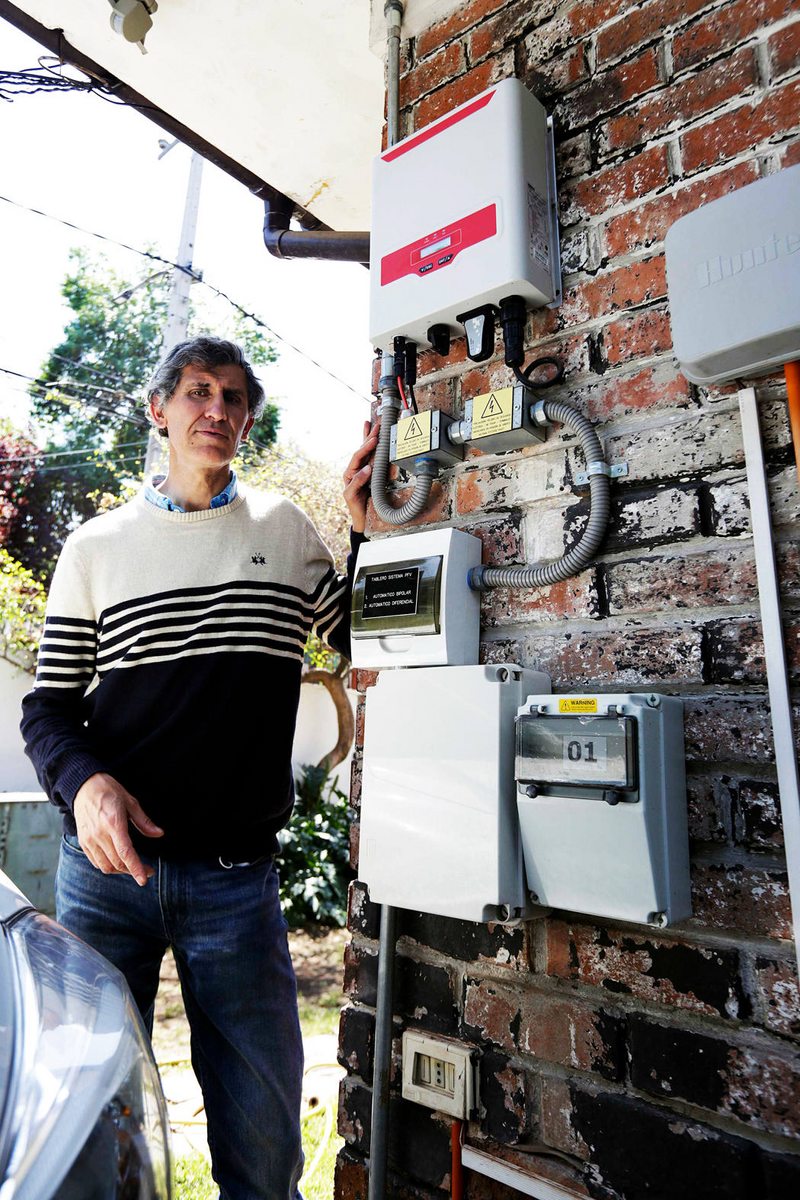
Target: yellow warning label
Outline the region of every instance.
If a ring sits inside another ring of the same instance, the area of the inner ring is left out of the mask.
[[[566,714],[597,713],[598,709],[598,703],[597,698],[585,696],[564,698],[559,700],[559,712]]]
[[[472,413],[472,439],[510,431],[512,427],[513,417],[513,387],[507,387],[476,397],[473,402]]]
[[[431,450],[431,423],[432,411],[428,410],[402,419],[397,422],[397,458],[402,459],[426,453]]]

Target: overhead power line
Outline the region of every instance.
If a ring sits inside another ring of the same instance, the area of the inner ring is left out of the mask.
[[[365,402],[369,403],[369,398],[302,349],[278,332],[260,317],[237,302],[227,293],[204,278],[202,274],[151,251],[144,250],[97,231],[86,228],[31,206],[26,205],[0,194],[0,200],[12,206],[55,222],[82,234],[115,245],[152,261],[162,263],[171,268],[187,274],[196,282],[202,285],[260,328],[293,351]]]

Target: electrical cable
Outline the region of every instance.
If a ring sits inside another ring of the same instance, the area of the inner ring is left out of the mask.
[[[529,390],[542,390],[560,383],[564,377],[564,368],[563,361],[556,357],[550,356],[545,356],[535,360],[522,370],[517,366],[512,367],[515,377]],[[530,377],[533,371],[543,366],[551,366],[555,368],[556,374],[542,381],[532,382]]]
[[[179,264],[152,251],[146,251],[104,234],[86,228],[31,206],[26,205],[0,194],[0,200],[12,206],[55,222],[82,234],[101,240],[153,261],[158,262],[188,275],[193,281],[201,284],[214,294],[225,301],[240,314],[333,379],[366,403],[370,403],[369,398],[338,376],[309,354],[279,333],[256,314],[246,309],[223,290],[206,280],[201,273],[195,271],[190,267]]]

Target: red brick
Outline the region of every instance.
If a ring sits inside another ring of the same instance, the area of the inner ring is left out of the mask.
[[[414,388],[419,410],[437,409],[451,416],[455,416],[455,377],[448,377],[429,382],[420,380]]]
[[[581,37],[599,28],[621,13],[627,13],[630,7],[630,0],[580,0],[572,4],[566,16],[569,27],[574,37]]]
[[[488,591],[482,598],[482,626],[487,629],[515,623],[526,622],[532,625],[542,622],[575,618],[598,618],[599,606],[595,574],[593,570],[586,570],[579,575],[547,587],[528,590],[500,588]]]
[[[788,144],[780,149],[780,163],[782,170],[800,162],[800,140]]]
[[[755,959],[753,978],[755,986],[754,1000],[757,1018],[767,1029],[782,1036],[800,1040],[800,986],[795,961],[785,961],[761,956]]]
[[[671,612],[683,609],[718,606],[723,599],[726,604],[737,605],[754,601],[757,596],[755,565],[750,548],[733,548],[683,557],[644,558],[607,564],[605,575],[610,615],[651,612]]]
[[[710,682],[766,684],[766,670],[761,622],[753,618],[742,617],[727,621],[722,621],[709,625],[708,634]],[[787,620],[784,626],[784,645],[790,678],[796,679],[800,668],[800,629],[796,623]]]
[[[617,320],[604,329],[602,335],[603,347],[606,360],[612,366],[618,364],[667,352],[672,348],[671,331],[668,312],[665,308],[653,308]]]
[[[699,11],[709,6],[710,0],[655,0],[635,8],[628,8],[623,18],[598,34],[596,46],[598,64],[603,64],[612,59],[628,54],[637,47],[650,41],[662,38],[667,29],[684,21]]]
[[[465,64],[464,52],[460,43],[454,42],[415,66],[400,79],[400,102],[403,107],[408,107],[416,102],[425,94],[440,86],[442,82],[460,74],[464,70]]]
[[[666,295],[665,263],[662,255],[645,261],[638,262],[600,274],[586,282],[577,284],[566,290],[560,312],[561,318],[566,326],[573,326],[662,298]]]
[[[441,356],[431,349],[423,349],[418,358],[418,377],[421,383],[425,376],[441,371],[446,368],[455,367],[467,361],[466,348],[466,341],[463,336],[452,340],[448,356]]]
[[[507,4],[509,0],[471,0],[441,21],[437,22],[419,34],[416,39],[416,52],[419,59],[427,56],[452,39],[461,34]]]
[[[500,80],[513,74],[513,55],[509,52],[504,52],[480,64],[422,99],[415,108],[415,129],[421,129],[440,117],[476,96]]]
[[[774,82],[797,72],[800,62],[800,19],[775,33],[768,39],[768,51],[771,69],[771,77]]]
[[[752,160],[663,195],[636,208],[612,218],[605,227],[605,244],[608,255],[613,258],[662,242],[670,226],[681,217],[707,203],[756,180],[759,176],[757,161]]]
[[[483,563],[499,566],[520,561],[524,553],[518,520],[511,518],[468,527],[468,532],[480,539],[484,547]]]
[[[759,850],[782,853],[784,844],[779,795],[778,782],[742,779],[738,781],[734,790],[732,811],[735,842],[750,850]]]
[[[766,97],[753,100],[700,127],[683,134],[681,138],[682,159],[685,173],[690,174],[732,158],[771,140],[784,140],[788,132],[800,126],[800,80],[769,92]]]
[[[721,696],[705,698],[688,698],[685,702],[685,731],[687,760],[704,765],[721,762],[768,763],[774,760],[771,730],[766,719],[766,702],[761,699],[731,699]]]
[[[666,684],[699,684],[702,678],[701,632],[690,627],[646,628],[632,624],[621,631],[575,631],[555,637],[531,636],[526,639],[526,661],[531,659],[565,689],[595,685],[635,690]]]
[[[591,144],[588,133],[584,131],[578,135],[558,141],[555,147],[556,161],[556,171],[560,192],[565,190],[566,181],[576,176],[584,176],[590,173],[592,162]]]
[[[369,687],[374,686],[379,676],[378,670],[369,670],[361,668],[357,669],[353,668],[350,673],[350,687],[354,690],[363,692]]]
[[[505,665],[509,663],[523,663],[523,652],[519,641],[507,638],[499,641],[482,641],[480,648],[479,661],[482,665]]]
[[[598,117],[639,97],[656,87],[660,81],[658,61],[655,49],[648,49],[638,58],[594,76],[589,83],[577,89],[558,105],[557,111],[564,128],[572,132],[590,123]]]
[[[338,1200],[367,1200],[369,1185],[368,1171],[365,1162],[354,1158],[343,1149],[338,1154],[336,1161],[335,1172],[334,1193]],[[344,1109],[340,1106],[339,1113],[340,1121],[344,1119]]]
[[[568,997],[538,993],[501,985],[493,981],[468,980],[466,981],[463,1019],[467,1036],[490,1041],[512,1052],[516,1049],[537,1059],[584,1071],[598,1071],[604,1078],[618,1078],[621,1073],[621,1033],[619,1021],[603,1010]]]
[[[720,61],[691,76],[673,84],[618,116],[610,118],[601,137],[608,152],[613,152],[633,147],[695,119],[754,88],[758,82],[755,57],[751,48],[744,48],[729,58]]]
[[[434,522],[446,521],[450,519],[452,507],[451,485],[444,481],[434,481],[431,491],[429,503],[421,514],[402,527],[418,527]],[[398,527],[382,521],[376,514],[370,500],[368,508],[367,525],[367,533],[386,532],[397,531]],[[389,493],[389,501],[394,508],[400,507],[412,496],[413,486],[401,487]]]
[[[708,843],[723,844],[730,842],[730,810],[732,802],[732,788],[729,776],[711,778],[689,774],[687,778],[687,799],[689,838],[691,843]]]
[[[537,29],[524,41],[522,51],[524,56],[519,76],[535,95],[542,100],[565,93],[588,78],[590,74],[586,59],[585,44],[561,47],[555,52],[543,53],[541,31]]]
[[[539,1133],[544,1143],[554,1149],[587,1162],[590,1156],[589,1148],[574,1128],[572,1122],[572,1100],[570,1082],[561,1078],[545,1076],[540,1081],[540,1112]]]
[[[644,1001],[672,1008],[716,1017],[735,1018],[748,1015],[748,1004],[741,984],[739,956],[736,950],[695,945],[676,938],[671,939],[644,931],[627,931],[547,920],[547,974],[600,989],[620,1000],[626,997],[633,1002]]]
[[[673,408],[687,404],[688,398],[688,385],[674,363],[665,363],[636,372],[631,375],[608,374],[602,378],[601,382],[583,390],[582,399],[587,416],[594,421],[606,421],[644,409]]]
[[[581,179],[560,192],[560,200],[563,222],[568,225],[580,220],[603,213],[620,205],[626,204],[666,187],[670,180],[670,173],[667,150],[663,144],[645,150],[622,162],[606,168],[586,178]]]
[[[494,53],[501,47],[510,45],[519,37],[525,26],[531,23],[533,15],[531,6],[521,3],[508,5],[473,29],[467,40],[470,63],[475,64],[483,58]]]
[[[728,4],[705,15],[673,36],[673,61],[676,74],[710,59],[717,54],[742,44],[758,30],[782,18],[786,13],[786,0],[735,0],[733,4]]]
[[[784,872],[744,866],[740,864],[726,865],[695,863],[692,868],[692,895],[693,915],[689,923],[707,928],[744,931],[749,934],[771,938],[792,938],[792,924],[788,885]]]

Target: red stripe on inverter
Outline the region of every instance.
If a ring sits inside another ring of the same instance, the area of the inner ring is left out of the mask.
[[[439,122],[430,126],[423,130],[419,134],[388,150],[381,155],[382,161],[390,162],[447,129],[486,106],[495,94],[493,90],[465,107],[451,114]]]
[[[381,260],[381,287],[412,274],[423,276],[449,265],[460,252],[495,235],[497,231],[497,206],[493,203],[444,228],[435,231],[384,256]]]

